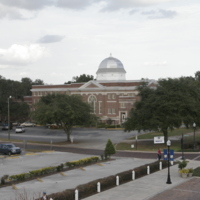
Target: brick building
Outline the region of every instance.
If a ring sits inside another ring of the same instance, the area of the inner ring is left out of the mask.
[[[111,56],[101,62],[97,71],[97,76],[96,80],[92,80],[88,82],[84,83],[75,83],[59,85],[32,85],[32,98],[33,104],[38,102],[41,97],[49,94],[66,94],[70,95],[74,94],[78,94],[82,96],[84,101],[88,102],[91,106],[94,113],[103,121],[110,119],[116,124],[120,124],[124,122],[127,117],[130,110],[133,106],[135,102],[139,100],[137,88],[141,83],[141,80],[126,80],[126,72],[123,65],[121,61]],[[149,84],[150,88],[155,86],[155,81],[150,81]]]

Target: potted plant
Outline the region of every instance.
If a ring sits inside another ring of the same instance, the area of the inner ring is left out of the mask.
[[[189,168],[188,171],[188,176],[191,177],[192,177],[194,170],[193,168]]]
[[[187,165],[187,163],[190,161],[183,160],[182,161],[178,161],[178,166],[180,175],[181,177],[181,173],[180,170],[184,169]]]
[[[182,178],[187,178],[187,177],[189,170],[190,169],[183,169],[185,168],[181,169],[179,172],[181,173]]]

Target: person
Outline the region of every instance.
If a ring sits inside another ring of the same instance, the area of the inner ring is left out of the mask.
[[[42,196],[41,200],[47,200],[47,197],[46,192],[43,192],[43,196]]]
[[[158,156],[158,160],[160,161],[161,157],[161,151],[162,150],[158,149],[158,154],[157,152]]]

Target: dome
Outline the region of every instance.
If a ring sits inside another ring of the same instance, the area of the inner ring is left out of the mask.
[[[125,80],[125,76],[126,72],[123,65],[121,61],[111,56],[109,57],[104,59],[100,64],[98,69],[96,73],[97,75],[97,80]]]
[[[102,68],[124,68],[124,67],[121,61],[116,58],[115,58],[111,56],[107,58],[106,58],[100,63],[99,68],[99,69]]]

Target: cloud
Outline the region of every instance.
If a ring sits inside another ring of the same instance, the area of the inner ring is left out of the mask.
[[[150,6],[155,4],[162,3],[170,1],[173,1],[171,0],[104,0],[104,1],[106,4],[104,8],[103,7],[102,11],[115,11],[121,9],[128,9],[137,7],[141,7]]]
[[[113,11],[121,9],[128,9],[138,7],[150,6],[156,4],[170,1],[174,1],[172,0],[1,0],[0,3],[3,5],[11,7],[29,10],[40,10],[46,7],[53,6],[63,8],[75,9],[77,10],[84,9],[94,4],[95,3],[100,3],[105,6],[103,7],[102,11]]]
[[[141,13],[143,15],[148,15],[148,18],[153,19],[169,18],[174,18],[177,14],[177,12],[175,11],[160,9],[159,10],[155,11],[157,10],[146,11]]]
[[[6,18],[10,19],[14,19],[12,20],[17,19],[23,19],[22,15],[17,10],[10,8],[9,8],[5,6],[0,5],[0,19],[8,17]]]
[[[152,62],[144,62],[144,64],[142,65],[147,66],[166,66],[167,65],[167,61],[163,61],[159,62],[158,61],[154,61]]]
[[[42,9],[46,6],[50,6],[54,4],[56,2],[53,0],[1,0],[0,3],[7,6],[12,7],[20,8],[28,10],[37,10]]]
[[[56,6],[63,8],[78,9],[83,9],[87,7],[92,5],[94,3],[102,1],[100,0],[57,0]]]
[[[14,44],[9,48],[7,49],[0,49],[0,64],[5,65],[24,65],[35,62],[36,61],[44,56],[48,55],[47,54],[47,50],[43,47],[37,44],[24,45]]]
[[[62,41],[65,37],[66,36],[54,35],[46,35],[44,36],[37,41],[39,43],[53,43]]]
[[[131,15],[132,15],[138,12],[138,10],[134,9],[133,9],[128,13]]]

